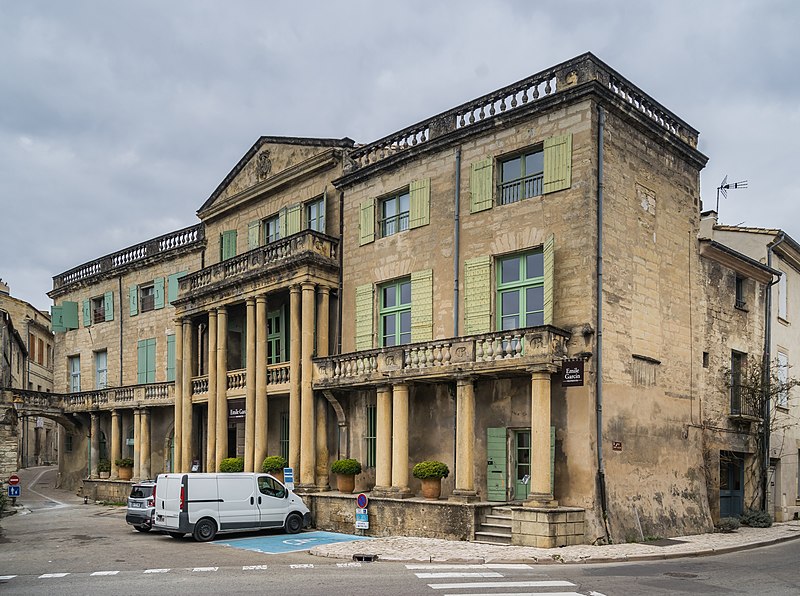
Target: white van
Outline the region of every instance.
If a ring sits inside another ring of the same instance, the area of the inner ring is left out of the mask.
[[[311,524],[310,511],[300,497],[271,475],[263,473],[194,473],[190,474],[160,474],[156,480],[154,528],[166,532],[174,538],[179,538],[190,532],[196,541],[211,541],[218,532],[284,528],[287,533],[296,533]]]

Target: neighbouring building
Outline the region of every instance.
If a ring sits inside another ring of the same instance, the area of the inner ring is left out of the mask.
[[[720,473],[730,454],[751,454],[754,448],[731,409],[733,390],[712,371],[737,353],[756,354],[764,348],[765,302],[776,269],[743,250],[700,239],[699,173],[708,159],[697,149],[698,132],[592,54],[585,54],[362,146],[344,139],[260,137],[198,210],[199,224],[86,263],[54,278],[55,399],[75,425],[62,444],[61,474],[66,485],[103,492],[122,485],[115,465],[108,481],[98,480],[97,462],[132,457],[134,479],[169,471],[215,471],[224,457],[241,456],[247,471],[258,470],[265,455],[286,456],[321,528],[353,529],[353,497],[330,491],[330,463],[337,458],[356,457],[364,466],[356,490],[372,492],[369,532],[497,540],[542,546],[675,535],[709,530],[731,499]],[[451,472],[437,501],[416,499],[421,483],[410,474],[415,463],[433,459],[447,463]],[[738,291],[753,308],[741,309]]]

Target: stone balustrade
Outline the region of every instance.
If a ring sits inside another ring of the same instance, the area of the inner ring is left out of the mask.
[[[324,389],[345,385],[350,386],[362,384],[372,385],[394,381],[421,379],[451,378],[455,375],[524,371],[531,366],[559,363],[566,353],[567,332],[550,326],[544,326],[505,332],[500,332],[377,349],[320,358],[314,360],[314,389]]]
[[[65,413],[87,412],[94,410],[109,410],[117,408],[131,408],[138,407],[172,405],[174,397],[174,386],[173,382],[110,388],[67,394],[51,394],[55,404]]]

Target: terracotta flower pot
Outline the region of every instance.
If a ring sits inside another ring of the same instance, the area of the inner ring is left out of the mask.
[[[121,480],[130,480],[132,477],[132,468],[128,467],[118,467],[118,478]]]
[[[428,499],[438,499],[441,494],[441,478],[427,478],[421,480],[422,496]]]
[[[347,475],[337,474],[337,489],[342,493],[349,494],[353,492],[355,487],[355,475]]]

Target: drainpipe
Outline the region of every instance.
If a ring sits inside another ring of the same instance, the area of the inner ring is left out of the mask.
[[[603,327],[602,309],[603,301],[603,194],[604,187],[603,176],[604,145],[603,147],[605,119],[605,113],[600,105],[597,109],[598,116],[597,151],[598,166],[597,173],[597,226],[596,283],[597,287],[596,302],[597,317],[596,326],[596,442],[598,471],[597,476],[601,510],[607,541],[611,538],[609,530],[605,474],[603,454],[603,440],[602,407],[603,403],[602,382],[603,345],[602,341]]]
[[[763,452],[762,472],[763,480],[762,508],[765,512],[768,507],[767,492],[768,488],[768,475],[770,455],[770,416],[769,405],[771,362],[771,345],[772,287],[781,278],[770,282],[767,286],[766,294],[765,317],[764,363],[763,367],[764,407]],[[777,239],[767,246],[767,266],[772,267],[772,256],[774,248],[785,241],[785,232],[782,231]]]
[[[343,305],[343,237],[343,227],[344,191],[340,190],[339,193],[339,236],[338,253],[339,261],[338,284],[338,311],[336,331],[336,354],[342,354],[342,327]]]
[[[118,386],[123,387],[123,317],[122,313],[123,309],[123,300],[122,279],[119,275],[118,280],[119,307],[118,311],[119,329],[119,381]],[[106,371],[106,383],[108,386],[108,374]]]
[[[456,148],[455,165],[455,184],[454,207],[454,298],[453,302],[454,324],[453,337],[459,337],[459,273],[460,239],[460,180],[461,158],[461,147]]]

